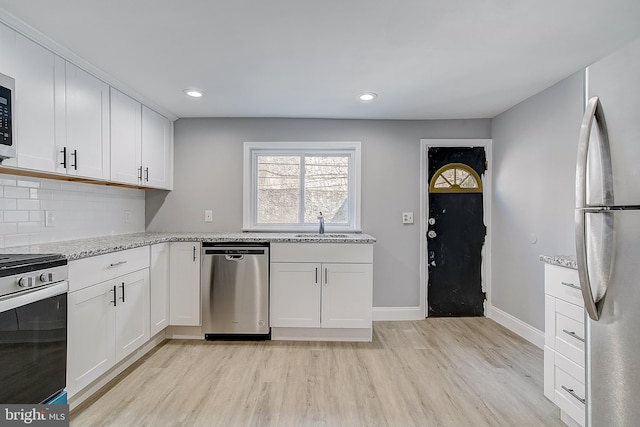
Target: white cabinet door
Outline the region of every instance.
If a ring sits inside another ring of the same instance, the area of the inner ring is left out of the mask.
[[[58,151],[61,159],[58,163],[58,172],[98,179],[108,179],[110,175],[109,165],[110,161],[109,138],[109,86],[94,76],[67,62],[66,67],[66,85],[65,89],[66,109],[66,140],[58,141]],[[62,158],[66,152],[66,159]]]
[[[321,276],[321,263],[271,263],[270,297],[270,327],[320,327],[321,321],[320,316],[321,288],[320,284]]]
[[[193,326],[201,326],[200,311],[200,243],[186,242],[174,242],[170,244],[170,325]]]
[[[323,328],[370,328],[372,320],[372,264],[322,264],[322,310],[321,319]]]
[[[117,290],[116,323],[115,341],[116,362],[118,362],[148,341],[150,337],[149,328],[150,317],[149,310],[149,269],[143,269],[115,279]]]
[[[90,383],[111,368],[115,362],[115,313],[116,309],[114,305],[116,288],[114,282],[104,282],[68,294],[68,354],[67,387],[69,394],[72,395]]]
[[[143,185],[150,187],[168,189],[171,187],[171,182],[173,151],[171,129],[171,122],[167,119],[149,108],[142,106],[142,155],[143,177]]]
[[[15,39],[13,64],[14,68],[12,76],[15,80],[15,106],[14,110],[15,118],[17,150],[17,165],[22,168],[48,172],[56,172],[57,157],[55,139],[56,132],[55,123],[55,90],[56,72],[59,79],[64,77],[64,61],[49,51],[21,35],[16,33]]]
[[[168,243],[159,243],[151,246],[150,285],[150,336],[153,336],[164,329],[169,325],[169,262],[170,256]]]
[[[141,104],[111,87],[110,92],[110,110],[111,174],[111,181],[137,185],[141,183],[142,174],[141,163]]]

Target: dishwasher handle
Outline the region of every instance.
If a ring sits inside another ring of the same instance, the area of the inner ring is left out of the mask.
[[[234,257],[238,256],[253,255],[268,255],[267,249],[263,248],[256,248],[242,249],[232,248],[210,249],[202,249],[202,255],[222,255]]]
[[[228,261],[240,261],[244,259],[244,255],[225,255],[225,259]]]

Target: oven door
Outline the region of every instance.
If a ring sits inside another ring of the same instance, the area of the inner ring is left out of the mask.
[[[68,283],[65,281],[42,287],[16,295],[3,297],[0,302],[0,404],[38,404],[44,402],[64,389],[66,385],[67,326],[67,297]]]

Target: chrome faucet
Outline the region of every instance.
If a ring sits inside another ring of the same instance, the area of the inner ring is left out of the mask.
[[[324,218],[322,214],[322,212],[321,211],[318,217],[317,217],[319,221],[319,234],[324,234]]]

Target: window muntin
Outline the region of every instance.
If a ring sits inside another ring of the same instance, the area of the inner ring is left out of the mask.
[[[473,192],[482,192],[482,182],[477,172],[467,165],[460,163],[450,163],[440,168],[433,176],[430,183],[429,191],[432,193],[449,193],[460,192],[464,193]]]
[[[359,183],[360,155],[360,142],[305,142],[303,143],[245,143],[244,202],[243,226],[244,230],[265,231],[317,231],[319,211],[324,215],[326,231],[360,231]]]

